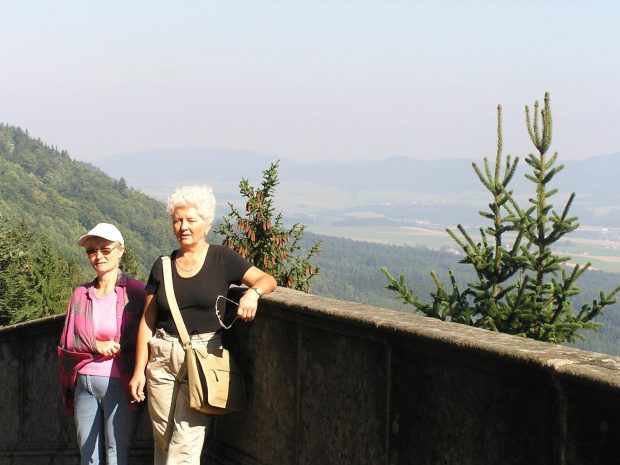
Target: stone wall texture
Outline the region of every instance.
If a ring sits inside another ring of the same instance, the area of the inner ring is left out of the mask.
[[[400,312],[309,295],[281,288],[261,300],[258,318],[251,324],[237,322],[224,338],[245,372],[247,390],[246,411],[215,418],[206,441],[203,464],[333,464],[500,465],[505,464],[548,465],[585,464],[620,464],[620,358],[513,337]],[[62,315],[0,329],[0,465],[79,464],[73,420],[62,416],[56,349],[63,322]],[[147,411],[142,416],[133,454],[133,464],[152,464],[152,441]]]

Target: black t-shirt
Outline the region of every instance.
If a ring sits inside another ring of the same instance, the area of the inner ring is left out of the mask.
[[[178,251],[171,253],[172,277],[174,289],[180,311],[189,334],[193,334],[218,331],[221,327],[215,311],[216,300],[219,295],[226,296],[231,284],[241,284],[243,276],[252,265],[240,255],[226,246],[216,245],[210,245],[203,266],[195,276],[188,278],[179,276],[174,261]],[[154,295],[158,308],[156,323],[156,328],[160,328],[169,333],[178,334],[166,297],[163,276],[162,262],[159,258],[153,265],[146,287],[148,295]],[[225,301],[221,298],[218,306],[222,319]]]

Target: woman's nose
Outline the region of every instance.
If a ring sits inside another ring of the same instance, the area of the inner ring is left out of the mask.
[[[95,249],[95,258],[99,258],[100,256],[103,257],[104,255],[102,249]]]

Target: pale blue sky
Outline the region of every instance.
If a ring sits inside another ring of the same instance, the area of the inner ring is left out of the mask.
[[[380,159],[398,155],[424,159],[464,157],[475,159],[495,155],[497,104],[504,106],[504,152],[522,156],[532,150],[524,124],[524,108],[550,92],[554,121],[553,149],[559,152],[561,161],[619,152],[620,1],[424,1],[372,0],[224,1],[6,0],[0,4],[2,42],[0,84],[0,121],[29,130],[32,135],[68,151],[74,159],[92,161],[120,153],[153,149],[190,148],[247,149],[297,161],[327,159]]]

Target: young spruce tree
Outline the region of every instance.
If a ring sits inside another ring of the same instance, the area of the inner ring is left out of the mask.
[[[432,270],[431,275],[437,287],[430,304],[422,303],[408,288],[403,274],[397,281],[385,268],[381,269],[389,281],[387,288],[398,293],[397,297],[427,316],[553,343],[572,342],[585,339],[579,330],[595,330],[602,325],[593,321],[606,306],[615,303],[620,286],[607,294],[600,292],[600,299],[584,305],[576,312],[572,309],[571,298],[580,293],[576,280],[590,267],[590,263],[570,267],[565,263],[571,258],[552,253],[552,246],[564,236],[578,228],[577,218],[569,216],[569,210],[575,197],[573,192],[560,213],[553,209],[550,199],[558,190],[549,188],[550,181],[563,169],[564,165],[556,165],[557,151],[551,158],[547,155],[553,130],[548,92],[540,113],[541,129],[539,125],[539,103],[535,102],[532,122],[529,107],[525,108],[527,129],[538,154],[530,153],[525,161],[533,170],[525,176],[535,184],[536,196],[529,200],[530,206],[524,209],[517,204],[508,185],[514,175],[519,159],[512,161],[510,155],[506,156],[503,174],[501,110],[498,106],[498,147],[493,173],[485,157],[483,171],[473,162],[473,170],[493,198],[488,211],[481,211],[480,215],[492,224],[480,230],[480,238],[477,242],[461,225],[457,226],[460,236],[450,229],[446,231],[464,251],[466,257],[460,262],[472,265],[479,279],[461,292],[451,271],[451,289],[447,290]]]
[[[320,267],[311,265],[309,260],[320,252],[321,242],[316,242],[311,249],[301,252],[298,243],[302,238],[306,226],[296,223],[289,229],[284,228],[281,212],[274,216],[273,197],[275,188],[279,183],[277,176],[279,161],[263,172],[262,187],[258,189],[252,188],[244,177],[239,184],[241,195],[247,199],[245,215],[242,215],[230,202],[231,213],[223,218],[223,223],[213,229],[215,233],[224,236],[223,243],[239,253],[255,266],[272,275],[280,286],[310,292],[310,283],[313,277],[319,273]]]

